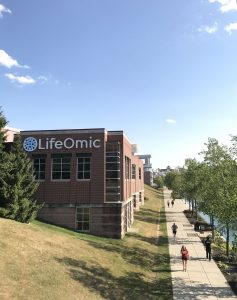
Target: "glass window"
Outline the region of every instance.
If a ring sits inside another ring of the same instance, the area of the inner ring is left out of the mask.
[[[39,157],[35,157],[34,159],[33,157],[33,162],[34,172],[36,180],[45,180],[45,173],[46,163],[46,159],[44,158]]]
[[[106,148],[106,201],[112,202],[116,202],[120,201],[121,197],[120,192],[120,179],[121,175],[120,170],[120,144],[116,142],[115,143],[111,142],[113,143],[107,143]]]
[[[131,177],[131,170],[130,172],[131,165],[131,161],[126,155],[125,158],[125,179],[130,179]]]
[[[141,168],[139,168],[139,178],[141,181]]]
[[[70,178],[70,161],[71,161],[70,157],[65,157],[63,154],[62,156],[58,155],[56,156],[52,156],[52,179],[55,180],[69,180]]]
[[[120,171],[108,171],[107,169],[106,174],[106,178],[108,179],[110,178],[113,179],[111,178],[118,179],[120,178]]]
[[[86,208],[81,208],[77,207],[76,220],[76,230],[84,232],[87,231],[87,232],[89,231],[90,215],[90,209],[85,207]]]
[[[134,164],[132,164],[132,179],[136,179],[136,165]]]
[[[91,155],[89,152],[87,157],[86,154],[87,153],[77,154],[77,179],[82,180],[86,180],[90,179],[91,175]]]

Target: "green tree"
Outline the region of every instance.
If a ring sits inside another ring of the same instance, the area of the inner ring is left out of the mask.
[[[154,178],[154,182],[157,186],[157,188],[163,188],[164,184],[164,180],[162,176],[158,176]]]
[[[212,239],[215,240],[214,221],[215,217],[219,208],[218,197],[218,181],[216,178],[216,174],[214,169],[206,163],[202,162],[199,167],[199,177],[200,183],[198,192],[199,194],[198,205],[198,209],[204,213],[210,216],[210,222],[212,226]]]
[[[32,198],[39,184],[35,180],[32,168],[32,164],[26,153],[23,151],[20,136],[16,136],[14,141],[12,151],[8,154],[9,158],[9,164],[8,169],[5,173],[2,188],[2,193],[3,201],[4,205],[0,212],[2,216],[13,219],[18,221],[27,223],[36,217],[38,210],[43,206],[37,204]]]
[[[167,173],[164,178],[164,183],[168,189],[173,189],[173,188],[175,181],[175,177],[177,176],[177,172],[175,171],[171,171]]]
[[[2,206],[3,202],[2,192],[2,188],[4,180],[4,176],[6,171],[8,168],[8,155],[4,150],[5,146],[4,145],[5,140],[6,142],[5,130],[6,124],[7,126],[7,121],[0,107],[0,206]]]
[[[210,204],[213,211],[214,216],[218,218],[221,223],[225,224],[226,232],[226,255],[229,256],[229,232],[232,225],[237,219],[237,175],[237,166],[234,154],[233,148],[229,148],[226,146],[218,144],[220,143],[215,139],[209,138],[207,145],[207,150],[203,151],[204,157],[204,161],[209,168],[209,173],[206,174],[210,177],[206,181],[208,184],[208,192],[206,194],[206,200],[213,201],[213,205]],[[210,196],[210,192],[212,192],[213,196],[209,198],[207,195]]]
[[[197,161],[196,159],[186,159],[185,163],[185,167],[183,172],[182,175],[182,184],[181,186],[182,194],[191,204],[192,208],[192,212],[197,216],[197,201],[199,197],[199,188],[200,184],[199,171],[200,165]]]

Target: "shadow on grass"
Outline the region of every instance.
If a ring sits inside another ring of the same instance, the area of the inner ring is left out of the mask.
[[[141,235],[137,233],[129,233],[128,232],[127,237],[132,237],[136,239],[147,243],[152,245],[156,245],[157,238],[155,237],[148,237]]]
[[[119,299],[132,300],[137,299],[141,300],[148,299],[162,299],[166,300],[172,299],[172,295],[170,281],[165,278],[158,281],[146,281],[141,273],[133,272],[128,272],[123,276],[116,277],[111,273],[109,269],[103,267],[98,264],[93,264],[68,257],[64,257],[62,258],[56,258],[56,261],[67,266],[71,278],[83,285],[92,292],[99,295],[105,299]]]
[[[127,263],[134,264],[134,265],[142,267],[144,269],[149,270],[154,266],[155,254],[150,251],[146,251],[148,250],[135,246],[137,247],[127,247],[126,245],[120,244],[114,245],[116,244],[108,244],[110,243],[105,244],[94,242],[88,242],[89,245],[95,248],[100,249],[102,250],[119,254]]]
[[[157,221],[159,217],[159,212],[154,210],[143,208],[141,208],[140,211],[136,212],[134,215],[135,219],[139,221],[145,222],[153,224],[157,223]],[[160,217],[160,222],[165,222],[164,217],[163,219],[161,215]]]

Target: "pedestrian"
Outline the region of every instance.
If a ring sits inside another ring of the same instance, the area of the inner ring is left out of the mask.
[[[176,236],[176,235],[178,227],[174,222],[172,226],[171,226],[173,233],[174,239]]]
[[[204,243],[205,244],[206,252],[206,258],[210,260],[209,261],[211,260],[211,241],[209,236],[208,235]]]
[[[189,258],[189,253],[187,249],[184,245],[182,245],[181,249],[180,253],[181,251],[181,255],[183,266],[183,271],[187,271],[187,261]]]
[[[172,208],[174,204],[174,200],[171,201],[172,206]]]
[[[168,199],[167,204],[168,208],[170,204],[169,200]]]

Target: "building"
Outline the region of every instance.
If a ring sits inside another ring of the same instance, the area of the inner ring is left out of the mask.
[[[160,168],[159,168],[157,172],[157,176],[165,176],[170,172],[175,170],[173,169],[169,166],[166,166],[168,167],[164,169]]]
[[[123,237],[133,222],[134,210],[138,210],[144,202],[144,190],[143,161],[135,154],[136,148],[129,140],[123,131],[108,131],[104,129],[75,129],[67,130],[20,131],[24,149],[32,160],[36,177],[39,182],[39,187],[34,197],[38,203],[44,203],[43,207],[39,212],[38,217],[43,221],[81,232],[86,232],[94,235],[118,238]]]
[[[144,164],[144,183],[151,186],[153,185],[153,176],[152,165],[150,161],[151,157],[150,153],[145,155],[139,155],[139,158],[143,160]]]
[[[10,151],[11,150],[11,146],[14,139],[14,135],[20,133],[20,130],[15,128],[6,127],[4,128],[5,142],[5,149],[6,151]]]

